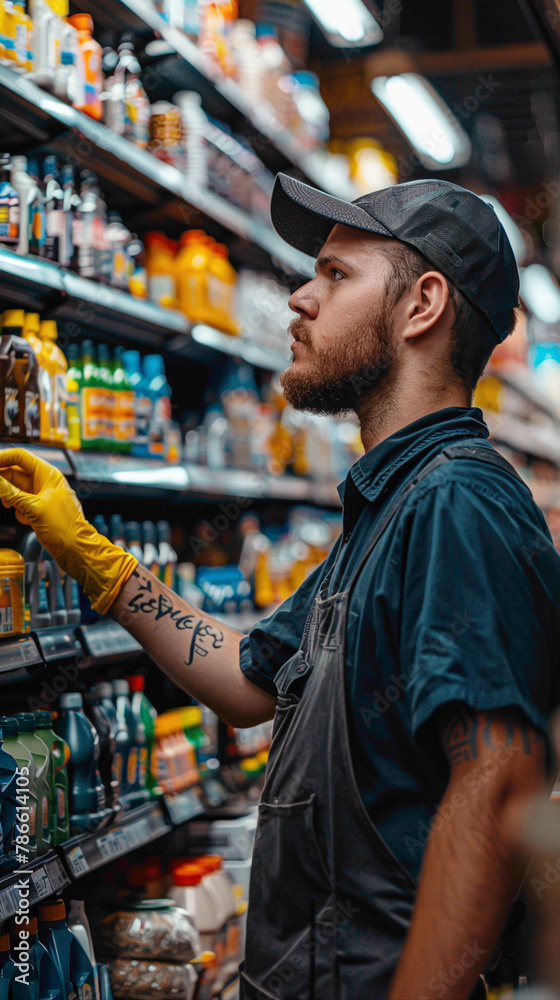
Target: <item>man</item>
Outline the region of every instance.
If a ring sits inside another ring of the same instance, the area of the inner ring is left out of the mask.
[[[316,277],[291,295],[293,362],[281,378],[286,397],[294,406],[328,414],[353,409],[359,416],[366,453],[350,471],[343,488],[343,532],[329,557],[283,606],[244,637],[188,605],[89,525],[76,498],[59,472],[20,449],[0,453],[0,495],[66,570],[82,582],[97,610],[110,613],[129,630],[174,681],[234,726],[250,726],[275,716],[275,728],[255,845],[242,995],[257,998],[468,998],[491,957],[522,874],[518,852],[519,813],[526,797],[546,787],[548,713],[559,703],[557,650],[560,565],[544,520],[527,488],[490,445],[481,412],[470,405],[474,387],[494,346],[512,331],[518,292],[517,268],[506,236],[492,209],[470,192],[443,181],[410,182],[345,203],[280,174],[273,194],[272,219],[281,237],[305,252],[318,255]]]

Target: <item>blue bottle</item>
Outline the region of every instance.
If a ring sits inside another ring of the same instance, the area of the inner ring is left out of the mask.
[[[149,434],[153,405],[153,401],[148,391],[148,383],[142,372],[140,352],[134,350],[124,351],[121,358],[124,369],[127,374],[134,393],[134,406],[136,429],[132,451],[133,455],[146,458],[149,454]]]
[[[4,932],[0,936],[0,1000],[6,1000],[14,994],[10,992],[13,983],[13,979],[18,973],[10,954],[10,939],[9,934]]]
[[[151,457],[164,458],[164,434],[166,425],[171,419],[171,389],[166,379],[163,355],[153,354],[144,357],[143,362],[143,373],[147,383],[148,396],[152,401],[152,410],[149,428],[148,453]]]
[[[81,694],[73,692],[60,696],[60,714],[55,725],[55,730],[66,742],[70,749],[70,759],[68,763],[68,770],[71,832],[76,833],[96,829],[110,817],[112,811],[106,807],[105,792],[98,769],[99,747],[99,738],[95,729],[83,711],[83,699]]]
[[[39,941],[37,919],[23,914],[11,921],[12,953],[15,972],[11,982],[11,1000],[66,1000],[66,995],[62,990],[57,969],[45,946]],[[29,959],[27,962],[27,948],[22,948],[23,941],[21,933],[23,931],[29,935],[25,942],[29,947]],[[17,977],[26,978],[27,982],[18,982]],[[26,965],[30,966],[28,970],[24,969]],[[24,971],[28,971],[27,977]]]
[[[56,969],[57,983],[62,999],[67,1000],[77,997],[77,991],[71,977],[71,969],[72,947],[75,939],[67,927],[66,918],[66,909],[63,900],[58,899],[39,905],[38,912],[40,941],[48,953]]]
[[[17,848],[15,840],[16,834],[17,802],[18,787],[16,783],[18,764],[14,757],[3,748],[3,736],[4,728],[8,729],[5,736],[13,735],[17,736],[18,728],[14,720],[3,720],[0,724],[0,818],[1,822],[0,831],[0,872],[9,872],[18,867]]]
[[[141,753],[145,746],[145,732],[141,733],[137,731],[137,721],[132,710],[129,685],[125,679],[112,681],[114,700],[119,727],[127,730],[128,738],[128,750],[126,760],[123,764],[122,801],[126,809],[140,804],[148,799],[149,795],[145,787],[145,755]]]

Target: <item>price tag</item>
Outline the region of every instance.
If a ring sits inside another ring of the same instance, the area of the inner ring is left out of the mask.
[[[54,891],[51,882],[49,875],[45,868],[41,867],[32,874],[32,879],[35,889],[37,899],[41,899],[49,895]]]
[[[174,796],[165,797],[171,819],[174,825],[178,825],[185,822],[202,811],[202,807],[198,796],[192,791],[188,791]]]
[[[32,639],[28,638],[4,644],[0,644],[0,671],[7,671],[32,663],[42,663],[36,646]]]
[[[132,850],[137,847],[150,841],[151,837],[151,833],[149,825],[146,819],[141,819],[132,824],[126,831],[129,848],[127,849]]]
[[[89,866],[81,848],[82,847],[76,846],[67,853],[67,858],[73,873],[77,878],[84,874],[89,870]]]
[[[57,858],[47,862],[47,868],[51,883],[53,892],[57,893],[68,885],[70,881],[68,876],[60,860]]]

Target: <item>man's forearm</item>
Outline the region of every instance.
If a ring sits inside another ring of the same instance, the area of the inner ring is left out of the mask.
[[[142,567],[138,566],[110,608],[111,615],[137,639],[149,655],[172,680],[192,696],[215,711],[225,722],[242,727],[256,724],[274,716],[275,700],[243,676],[239,666],[239,647],[242,635],[184,601]]]

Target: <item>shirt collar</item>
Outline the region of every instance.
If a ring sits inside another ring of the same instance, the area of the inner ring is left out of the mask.
[[[347,502],[357,489],[365,499],[372,503],[376,501],[385,487],[394,479],[400,479],[404,473],[406,465],[431,450],[436,444],[464,437],[473,438],[477,437],[488,438],[489,431],[479,407],[448,407],[427,414],[402,428],[382,441],[358,460],[349,471],[345,481],[339,485],[338,492],[342,503]]]

